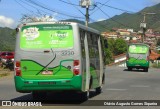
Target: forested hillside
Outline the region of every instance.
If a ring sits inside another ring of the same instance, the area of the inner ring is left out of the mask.
[[[15,30],[8,28],[4,28],[0,27],[0,51],[13,51],[15,47]]]
[[[155,5],[150,7],[145,8],[139,12],[131,14],[129,13],[124,13],[120,15],[117,15],[109,19],[97,22],[91,23],[90,26],[94,28],[99,30],[100,31],[109,31],[113,28],[132,28],[137,31],[140,29],[140,24],[143,20],[143,13],[156,13],[153,15],[146,15],[146,18],[147,28],[151,28],[155,30],[156,31],[160,31],[160,4]]]

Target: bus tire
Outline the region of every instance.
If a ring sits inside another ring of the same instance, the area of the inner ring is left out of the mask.
[[[102,80],[102,84],[105,84],[105,74],[103,72]]]
[[[90,90],[92,86],[93,80],[92,75],[90,78],[89,86],[89,90],[85,92],[82,92],[81,95],[82,98],[80,99],[83,101],[87,101],[89,99],[90,95]]]
[[[82,98],[80,99],[83,101],[87,101],[89,98],[90,92],[88,91],[84,92],[82,92],[81,95]]]
[[[128,71],[132,71],[132,68],[130,67],[128,67]]]
[[[93,88],[92,87],[93,79],[92,75],[90,78],[89,89]]]
[[[144,68],[144,71],[147,72],[148,72],[148,68]]]
[[[102,93],[102,86],[98,87],[95,89],[97,95],[98,94]],[[102,84],[105,84],[105,74],[103,72],[102,80]]]
[[[35,100],[45,100],[46,98],[47,93],[46,92],[42,92],[34,91],[32,93],[32,98]]]
[[[98,94],[102,93],[102,86],[98,87],[96,89],[96,94]]]

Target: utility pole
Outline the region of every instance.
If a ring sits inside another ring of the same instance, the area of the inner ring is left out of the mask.
[[[146,26],[147,25],[146,20],[146,15],[153,15],[157,13],[148,13],[144,12],[143,15],[143,21],[144,22],[140,23],[140,27],[141,27],[143,32],[142,33],[142,43],[144,43],[145,36]]]
[[[146,23],[144,22],[143,21],[140,25],[140,26],[142,29],[142,36],[141,34],[142,43],[144,43],[145,34],[146,28]]]
[[[85,19],[85,24],[88,28],[89,16],[89,6],[91,6],[92,2],[91,4],[91,0],[82,0],[80,1],[80,5],[82,8],[86,8],[86,13],[85,17],[86,21]]]
[[[86,16],[85,14],[86,18],[86,23],[85,23],[88,28],[89,16],[89,6],[87,4],[86,9]]]

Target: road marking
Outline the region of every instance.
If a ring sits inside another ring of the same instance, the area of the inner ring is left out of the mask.
[[[112,88],[108,88],[105,90],[116,91],[126,91],[128,89],[122,89]]]
[[[151,86],[148,85],[130,85],[130,87],[134,87],[143,88],[147,88]]]

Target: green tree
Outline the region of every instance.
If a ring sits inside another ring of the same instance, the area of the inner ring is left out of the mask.
[[[127,50],[127,43],[125,42],[126,41],[120,38],[119,38],[115,40],[114,47],[114,54],[115,56],[126,52]]]
[[[113,53],[114,52],[114,48],[115,40],[113,39],[108,39],[108,49]]]
[[[5,27],[5,28],[0,27],[0,42],[1,40],[0,47],[0,51],[14,51],[15,45],[15,39],[16,39],[14,35],[15,35],[15,30]]]
[[[114,61],[113,56],[115,56],[126,52],[127,50],[127,43],[125,42],[126,41],[120,38],[115,40],[113,39],[107,39],[107,42],[106,40],[102,38],[104,47],[103,49],[105,53],[105,59],[104,60],[105,64],[109,64],[113,62]],[[107,43],[107,47],[106,45]]]
[[[107,48],[105,50],[106,56],[105,60],[105,64],[109,64],[113,62],[113,53],[109,50],[111,49]]]
[[[109,63],[113,62],[113,50],[114,40],[113,39],[109,39],[107,40],[102,37],[102,41],[103,49],[105,56],[104,60],[105,64],[111,64]]]

